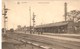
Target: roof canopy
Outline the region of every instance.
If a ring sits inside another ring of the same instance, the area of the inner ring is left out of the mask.
[[[69,23],[62,21],[64,22],[59,22],[47,24],[41,25],[36,26],[35,28],[42,28],[49,27],[60,26],[67,25]]]

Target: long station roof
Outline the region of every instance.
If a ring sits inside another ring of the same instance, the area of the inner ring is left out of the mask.
[[[49,27],[60,26],[67,25],[68,23],[64,21],[60,22],[59,22],[46,24],[36,26],[35,28],[42,28]]]

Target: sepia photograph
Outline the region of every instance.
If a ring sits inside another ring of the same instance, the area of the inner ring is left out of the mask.
[[[2,25],[1,29],[2,40],[1,45],[2,43],[2,48],[0,49],[80,49],[80,0],[2,0],[2,8],[1,6],[2,10],[1,9],[2,13],[2,15],[1,16],[2,18],[1,23],[2,21],[1,25]]]

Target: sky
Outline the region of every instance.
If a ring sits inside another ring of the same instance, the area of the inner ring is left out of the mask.
[[[63,21],[64,21],[64,4],[66,1],[67,5],[67,10],[68,12],[72,10],[80,10],[80,6],[79,3],[80,5],[80,0],[66,0],[68,1],[64,0],[2,0],[2,9],[4,4],[7,6],[5,7],[9,9],[7,14],[8,20],[6,27],[7,25],[7,29],[13,28],[16,29],[18,25],[21,25],[22,27],[25,26],[29,26],[30,24],[30,13],[29,9],[31,6],[31,20],[33,16],[33,11],[36,16],[35,19],[35,24],[38,25],[52,23]],[[3,24],[4,26],[3,19],[3,15],[2,18],[2,25],[4,28]]]

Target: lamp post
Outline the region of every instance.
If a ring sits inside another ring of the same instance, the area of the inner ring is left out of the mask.
[[[35,16],[36,16],[33,11],[33,20],[32,18],[33,22],[33,33],[35,33]]]
[[[31,23],[31,7],[29,7],[29,10],[30,14],[29,12],[30,16],[30,34],[32,34],[32,30]]]

